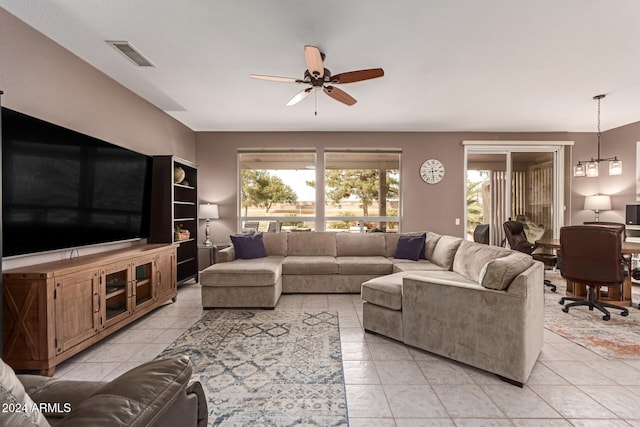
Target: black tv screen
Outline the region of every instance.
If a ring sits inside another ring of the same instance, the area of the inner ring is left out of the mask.
[[[6,108],[2,108],[2,216],[3,256],[7,257],[89,245],[148,237],[151,176],[151,157],[103,141]]]

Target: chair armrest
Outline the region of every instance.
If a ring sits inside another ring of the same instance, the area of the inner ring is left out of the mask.
[[[151,361],[129,371],[101,387],[90,397],[81,402],[77,407],[73,407],[71,413],[60,421],[56,426],[100,426],[123,425],[135,427],[152,425],[158,422],[185,392],[192,373],[190,362],[186,356],[181,357]],[[197,414],[192,414],[194,419]]]

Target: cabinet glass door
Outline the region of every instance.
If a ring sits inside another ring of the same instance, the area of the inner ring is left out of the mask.
[[[135,307],[138,308],[147,302],[153,302],[152,271],[152,262],[148,262],[140,265],[135,265]]]
[[[120,266],[112,270],[105,272],[105,324],[116,321],[128,315],[128,294],[129,268],[127,264],[121,264]]]

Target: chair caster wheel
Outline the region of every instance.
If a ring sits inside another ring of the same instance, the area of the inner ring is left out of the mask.
[[[629,315],[629,312],[628,311],[625,311],[621,312],[621,314],[624,318],[625,317]]]
[[[569,308],[567,307],[563,307],[562,310],[563,312],[567,313],[569,312]]]
[[[561,305],[564,305],[565,302],[563,298],[562,298],[557,302]]]
[[[610,320],[610,315],[606,315],[602,317],[604,321],[606,321]]]

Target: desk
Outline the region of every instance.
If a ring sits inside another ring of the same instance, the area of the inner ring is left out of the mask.
[[[631,306],[632,302],[632,282],[631,278],[632,264],[632,260],[630,256],[628,260],[629,273],[622,287],[622,294],[616,287],[609,290],[600,290],[596,295],[596,299],[604,299],[610,303],[623,306]],[[586,297],[587,293],[585,285],[578,284],[567,280],[567,285],[566,296]],[[622,253],[627,255],[640,254],[640,243],[634,242],[622,242]],[[542,247],[549,248],[556,250],[560,248],[560,239],[542,239],[535,242],[537,246]]]

